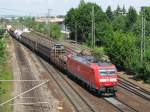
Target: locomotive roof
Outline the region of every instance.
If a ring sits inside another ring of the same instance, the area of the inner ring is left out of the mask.
[[[94,63],[98,65],[99,66],[110,66],[113,64],[109,62],[106,62],[98,60],[93,56],[88,56],[80,55],[76,55],[72,57],[74,58],[73,59],[85,64],[90,64]]]

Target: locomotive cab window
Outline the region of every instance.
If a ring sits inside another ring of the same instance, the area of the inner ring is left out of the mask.
[[[110,76],[115,75],[116,71],[114,70],[99,70],[99,75],[102,76]]]
[[[110,70],[109,72],[108,70],[108,75],[113,76],[111,75],[115,75],[116,71],[115,73],[115,70]]]
[[[99,70],[99,74],[102,76],[106,76],[107,74],[108,73],[104,70]]]

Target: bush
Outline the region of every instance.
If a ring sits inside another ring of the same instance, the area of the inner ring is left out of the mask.
[[[5,46],[5,40],[4,39],[0,39],[0,67],[4,62],[6,57]]]
[[[105,52],[103,47],[96,47],[96,48],[92,50],[92,55],[96,57],[98,60],[105,61],[109,61],[108,55],[107,57],[105,54]]]
[[[107,45],[106,50],[112,61],[114,63],[119,67],[123,67],[127,69],[129,69],[133,71],[136,71],[139,67],[139,52],[138,54],[139,50],[137,48],[137,41],[133,34],[126,34],[118,32],[115,32],[113,36],[108,40],[107,41]]]
[[[61,33],[60,30],[61,30],[58,24],[53,24],[55,23],[51,24],[50,25],[50,33],[52,37],[52,38],[57,39],[59,39],[61,37]]]

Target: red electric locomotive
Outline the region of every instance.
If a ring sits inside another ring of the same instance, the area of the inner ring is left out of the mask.
[[[52,45],[50,45],[54,47],[50,47],[52,48],[46,46],[41,43],[37,43],[36,40],[31,40],[31,38],[22,35],[21,36],[22,32],[18,31],[15,32],[14,27],[13,29],[11,25],[8,25],[7,28],[8,32],[14,37],[17,38],[23,43],[36,51],[41,54],[45,57],[49,58],[51,61],[52,62],[60,68],[67,71],[73,75],[74,76],[78,78],[89,86],[91,90],[94,90],[98,92],[99,94],[104,93],[112,93],[115,95],[116,90],[117,92],[117,81],[118,83],[117,75],[117,71],[116,66],[110,63],[98,61],[92,56],[88,56],[77,54],[72,53],[68,55],[68,52],[65,52],[65,50],[63,46],[59,44]]]
[[[117,79],[117,71],[116,66],[110,63],[102,62],[98,61],[92,56],[74,55],[70,55],[69,57],[68,55],[67,65],[67,69],[73,76],[77,77],[88,85],[91,89],[96,91],[101,94],[102,93],[111,93],[115,95],[115,93],[117,90],[117,88],[116,88],[118,80]]]

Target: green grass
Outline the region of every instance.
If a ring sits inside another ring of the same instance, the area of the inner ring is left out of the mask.
[[[9,99],[11,98],[11,93],[12,95],[11,90],[12,92],[12,87],[13,87],[11,82],[0,82],[0,103],[4,102]],[[9,80],[14,79],[12,77],[12,73],[9,67],[7,66],[9,65],[4,65],[6,66],[1,67],[0,79],[3,80]],[[2,106],[4,107],[0,107],[0,112],[11,112],[12,109],[11,106],[7,104],[7,105]]]
[[[12,82],[0,82],[0,103],[4,102],[11,98],[12,96],[12,90],[13,86]],[[7,55],[5,60],[3,60],[7,62],[3,63],[1,63],[0,68],[0,80],[12,80],[13,78],[11,67],[10,65],[11,63],[6,60],[8,60],[11,58],[9,57],[11,56]],[[9,105],[11,102],[1,107],[0,108],[0,112],[12,112],[12,107]],[[8,42],[8,38],[7,38],[5,42]]]

